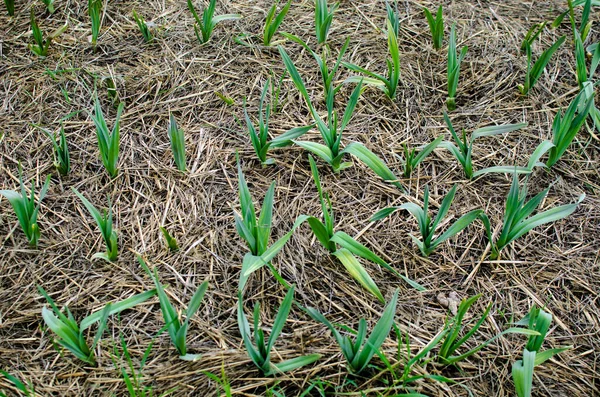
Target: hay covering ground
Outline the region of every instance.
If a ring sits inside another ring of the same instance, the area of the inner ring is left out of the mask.
[[[244,19],[219,25],[210,44],[200,46],[193,35],[193,21],[184,1],[108,1],[98,51],[93,53],[88,42],[90,27],[85,1],[56,1],[56,14],[45,15],[40,2],[17,2],[16,18],[0,15],[0,188],[17,189],[19,160],[26,178],[39,188],[47,174],[53,174],[51,187],[39,213],[42,236],[39,250],[30,250],[7,200],[0,201],[0,367],[34,384],[40,395],[125,395],[125,387],[111,361],[112,344],[122,332],[136,363],[163,323],[156,298],[111,319],[99,349],[99,368],[86,368],[70,354],[58,355],[39,315],[44,301],[35,288],[41,284],[61,306],[67,304],[78,319],[106,304],[151,288],[153,284],[136,262],[135,252],[141,253],[156,267],[174,302],[183,308],[203,279],[211,282],[203,306],[192,320],[189,335],[189,352],[204,354],[201,360],[192,363],[179,360],[165,333],[157,339],[143,373],[158,393],[178,385],[175,395],[217,395],[216,385],[202,373],[226,371],[236,395],[261,395],[277,382],[287,396],[297,395],[317,377],[352,395],[377,395],[390,375],[375,370],[343,387],[347,374],[342,355],[327,329],[294,308],[273,355],[274,361],[314,352],[324,355],[316,364],[272,380],[260,377],[245,353],[236,322],[237,281],[246,247],[235,233],[232,208],[238,208],[235,155],[238,150],[255,200],[261,200],[271,180],[277,181],[273,236],[284,235],[297,215],[321,213],[305,152],[295,147],[274,152],[276,165],[261,169],[241,124],[243,97],[248,97],[250,113],[255,113],[261,89],[270,75],[279,77],[284,70],[277,50],[261,47],[261,28],[270,1],[219,1],[217,13],[241,13]],[[529,182],[533,194],[554,183],[543,207],[569,203],[585,192],[586,199],[569,219],[538,228],[506,249],[498,262],[482,260],[486,243],[480,223],[442,245],[429,259],[422,258],[408,236],[418,230],[415,220],[401,212],[382,223],[367,222],[375,211],[393,203],[420,201],[425,184],[437,203],[456,182],[460,186],[451,212],[453,219],[474,208],[483,208],[498,226],[511,178],[496,174],[468,182],[449,152],[439,149],[405,182],[411,192],[406,196],[379,180],[360,162],[336,176],[321,162],[322,180],[336,211],[336,224],[429,290],[421,294],[386,272],[365,264],[388,300],[397,287],[401,288],[396,321],[417,352],[443,327],[446,311],[437,301],[436,295],[456,291],[462,297],[484,294],[472,311],[477,316],[493,301],[492,314],[470,344],[486,340],[525,315],[533,304],[545,305],[555,318],[545,347],[575,346],[535,370],[534,385],[538,396],[598,396],[600,336],[599,278],[600,212],[597,137],[584,129],[561,161],[550,172],[537,170]],[[460,43],[470,47],[461,72],[456,111],[451,114],[455,127],[471,130],[492,124],[529,122],[522,131],[477,142],[474,155],[477,168],[500,164],[524,164],[539,141],[550,138],[552,118],[577,93],[571,40],[560,49],[528,98],[518,97],[516,85],[524,79],[525,57],[518,53],[522,37],[532,24],[555,18],[565,6],[562,1],[443,2],[446,24],[456,23]],[[366,89],[342,142],[361,141],[399,171],[402,142],[416,147],[448,132],[441,117],[445,99],[445,51],[434,51],[421,8],[438,4],[401,0],[401,86],[395,103],[373,88]],[[318,308],[333,321],[355,326],[360,315],[372,326],[384,308],[349,277],[303,226],[273,262],[287,280],[297,285],[296,300]],[[460,364],[457,370],[430,365],[415,371],[448,376],[461,385],[422,381],[416,389],[431,396],[467,396],[466,387],[479,396],[514,396],[510,372],[512,362],[520,358],[526,337],[506,336]],[[379,29],[386,21],[383,1],[343,1],[334,18],[329,40],[333,58],[348,36],[352,39],[346,59],[383,73],[387,48],[385,36]],[[111,124],[115,114],[105,89],[110,76],[127,108],[123,117],[119,176],[111,181],[99,160],[94,128],[89,115],[95,85]],[[75,187],[101,209],[111,196],[119,235],[120,257],[113,265],[89,259],[103,248],[98,229],[70,187]],[[245,294],[248,315],[253,302],[261,302],[263,322],[268,329],[285,292],[265,269],[252,276]],[[283,81],[280,110],[270,122],[274,134],[310,122],[310,115],[290,79]],[[65,121],[74,172],[60,178],[53,167],[51,142],[32,123],[57,131],[61,119],[72,112],[80,112]],[[43,31],[50,31],[69,21],[69,30],[53,43],[44,61],[29,53],[29,7],[33,5]],[[316,49],[311,1],[295,1],[281,28],[301,37]],[[168,111],[172,111],[185,132],[190,172],[184,175],[175,171],[167,136]],[[322,108],[322,88],[314,58],[289,41],[285,46],[301,72],[316,103]],[[145,46],[131,16],[133,9],[156,24],[157,43]],[[535,55],[571,29],[567,20],[556,30],[546,29],[534,47]],[[167,253],[158,230],[164,224],[180,242],[181,253]],[[396,362],[396,338],[392,333],[382,348]],[[236,100],[229,107],[215,95],[216,90]],[[244,33],[253,47],[238,45],[234,39]],[[350,88],[342,89],[338,102],[344,104]],[[8,389],[7,381],[0,378],[0,389]],[[591,16],[595,27],[599,16],[596,10]],[[351,73],[341,68],[340,81]],[[590,42],[599,40],[594,30]]]

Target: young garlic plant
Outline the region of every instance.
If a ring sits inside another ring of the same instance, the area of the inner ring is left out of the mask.
[[[453,112],[456,108],[456,93],[458,85],[461,64],[468,50],[468,46],[463,46],[460,51],[460,53],[457,53],[457,36],[455,28],[456,24],[452,24],[448,47],[447,68],[447,82],[448,96],[446,102],[448,110]]]
[[[199,354],[188,354],[187,343],[187,335],[190,320],[196,313],[199,309],[208,285],[208,280],[201,283],[192,297],[185,313],[185,319],[182,323],[177,312],[166,294],[163,286],[160,282],[156,269],[150,270],[143,258],[138,255],[138,261],[140,265],[151,278],[155,286],[159,301],[161,310],[171,341],[176,348],[182,360],[191,361],[197,360],[200,356]]]
[[[546,196],[550,188],[545,189],[528,201],[526,201],[527,191],[526,183],[520,190],[518,176],[515,172],[513,179],[506,201],[502,228],[500,236],[494,241],[492,235],[490,222],[487,216],[481,215],[483,220],[491,247],[490,260],[498,260],[501,250],[513,241],[526,234],[536,227],[565,218],[573,213],[586,196],[583,193],[575,203],[563,205],[541,212],[531,216]]]
[[[387,76],[376,73],[370,71],[357,65],[343,61],[343,65],[350,70],[366,75],[367,77],[352,76],[346,79],[343,83],[363,83],[374,86],[380,89],[392,100],[396,99],[397,89],[399,84],[400,74],[400,60],[397,36],[394,30],[394,23],[388,19],[387,21],[388,49],[391,59],[386,59],[387,67]]]
[[[533,386],[533,374],[535,366],[541,365],[555,355],[572,348],[572,346],[550,349],[540,352],[541,347],[544,341],[552,321],[552,315],[539,308],[534,306],[527,315],[523,319],[516,323],[516,325],[527,326],[527,330],[535,331],[538,335],[530,335],[528,342],[523,352],[523,358],[515,362],[512,367],[512,375],[516,392],[518,397],[530,397]]]
[[[436,230],[440,224],[446,217],[456,192],[457,185],[454,185],[450,191],[443,199],[437,214],[433,222],[429,211],[429,190],[428,186],[425,187],[424,198],[424,205],[421,207],[413,203],[406,203],[399,206],[389,207],[378,211],[370,220],[375,221],[381,220],[396,211],[401,210],[407,210],[415,217],[418,222],[421,236],[421,240],[411,234],[411,237],[424,256],[429,256],[443,242],[459,233],[476,220],[481,218],[483,214],[483,210],[473,210],[464,215],[457,220],[443,233],[436,236]]]
[[[154,41],[154,36],[148,25],[142,16],[138,15],[136,11],[134,10],[133,9],[132,13],[134,20],[136,23],[146,43],[150,43]]]
[[[11,205],[22,229],[28,240],[31,247],[37,248],[40,235],[39,227],[37,221],[40,205],[48,190],[51,176],[48,176],[41,190],[36,205],[35,190],[35,185],[33,180],[29,197],[24,185],[21,165],[19,162],[19,171],[20,193],[12,190],[0,190],[0,195],[5,197]]]
[[[311,307],[303,308],[314,320],[323,324],[329,329],[338,344],[347,363],[349,370],[354,374],[359,374],[366,369],[373,356],[377,353],[385,340],[394,324],[394,320],[399,292],[397,288],[392,298],[384,310],[381,317],[367,338],[367,323],[362,317],[359,321],[358,330],[351,331],[355,337],[354,341],[350,336],[342,335],[330,321],[317,310]],[[342,327],[347,330],[349,327]]]
[[[258,110],[259,114],[258,121],[258,131],[247,112],[246,101],[244,98],[244,113],[248,131],[253,148],[263,167],[275,163],[274,159],[266,157],[270,148],[280,148],[292,145],[294,140],[300,137],[309,131],[314,126],[295,127],[276,137],[270,139],[269,134],[269,121],[271,114],[271,103],[265,104],[266,95],[270,88],[273,93],[272,82],[270,77],[262,90]]]
[[[277,11],[277,5],[279,4],[279,0],[276,0],[271,7],[268,13],[266,18],[265,23],[263,30],[263,46],[270,46],[273,38],[279,27],[290,9],[292,0],[288,0],[278,14]]]
[[[178,170],[182,172],[186,172],[186,159],[185,138],[185,134],[183,129],[179,128],[177,124],[176,120],[173,114],[170,114],[169,124],[168,129],[168,133],[169,137],[174,160]]]
[[[433,47],[438,50],[442,48],[443,42],[444,32],[443,9],[441,4],[437,10],[435,18],[430,11],[426,7],[422,8],[425,15],[429,26],[432,37]]]
[[[91,259],[99,258],[109,262],[113,262],[117,260],[118,254],[117,234],[113,227],[112,211],[110,197],[109,200],[109,211],[104,210],[101,214],[79,191],[72,187],[73,191],[82,202],[90,214],[96,222],[100,230],[107,249],[104,253],[100,252],[93,255]]]
[[[65,134],[64,126],[61,126],[59,137],[58,140],[54,135],[54,134],[44,129],[39,127],[50,139],[52,143],[54,156],[54,165],[57,169],[61,175],[67,175],[70,171],[70,157],[69,150]]]
[[[193,0],[187,0],[187,5],[195,20],[194,30],[199,43],[204,44],[208,42],[217,24],[224,21],[231,20],[236,20],[241,18],[241,15],[237,14],[226,14],[214,16],[216,5],[216,0],[210,0],[209,4],[206,8],[202,10],[202,19],[198,14],[193,4]]]
[[[97,95],[95,95],[94,102],[94,112],[91,116],[96,128],[96,132],[101,159],[107,171],[112,178],[116,177],[118,174],[118,162],[120,138],[120,118],[124,109],[124,103],[119,103],[115,122],[112,131],[109,130]]]
[[[481,296],[481,294],[462,300],[457,310],[457,314],[446,321],[445,328],[446,333],[443,339],[443,343],[437,356],[438,361],[445,365],[453,365],[465,359],[479,351],[500,337],[506,334],[512,333],[529,335],[530,337],[539,335],[537,331],[533,330],[516,327],[509,328],[499,333],[485,342],[461,354],[455,354],[460,347],[476,332],[487,318],[491,309],[492,304],[490,303],[485,310],[481,318],[474,324],[470,330],[465,332],[467,325],[464,321],[464,317],[469,309]],[[460,334],[465,335],[458,339]]]
[[[472,160],[473,143],[476,139],[481,137],[497,135],[517,130],[527,126],[527,123],[511,124],[496,126],[492,126],[476,129],[470,136],[468,140],[466,132],[463,128],[461,138],[456,132],[446,112],[444,110],[444,118],[453,138],[454,142],[446,141],[441,142],[439,146],[450,151],[453,156],[459,161],[468,179],[472,179],[474,176]]]
[[[567,36],[562,36],[549,48],[543,52],[532,67],[532,52],[531,47],[528,41],[524,41],[527,58],[527,66],[525,80],[523,84],[518,85],[518,89],[522,95],[526,96],[541,76],[545,68],[549,62],[552,56],[564,42]]]
[[[68,350],[82,361],[93,366],[97,365],[95,349],[103,333],[107,326],[107,320],[109,316],[124,311],[144,302],[156,294],[156,290],[147,291],[113,304],[109,303],[103,309],[92,314],[86,317],[78,324],[71,313],[67,306],[65,307],[66,315],[60,310],[53,300],[42,287],[38,286],[38,290],[42,296],[44,296],[52,309],[48,309],[45,305],[42,309],[42,316],[47,327],[60,338],[57,343]],[[84,332],[95,323],[99,323],[97,331],[92,344],[88,346]]]
[[[252,361],[264,376],[270,376],[291,371],[310,364],[318,360],[322,356],[319,354],[311,354],[287,360],[277,364],[271,363],[271,351],[281,333],[289,315],[293,301],[295,286],[291,286],[282,302],[274,322],[268,339],[265,339],[265,332],[260,326],[260,306],[258,302],[255,304],[253,313],[254,333],[254,340],[255,344],[252,343],[250,325],[245,315],[241,292],[238,293],[238,309],[237,316],[239,329],[249,356]]]
[[[319,44],[325,43],[327,39],[329,32],[330,27],[333,19],[334,13],[339,6],[339,2],[333,4],[329,7],[326,0],[315,0],[315,28],[317,40]]]
[[[275,187],[275,181],[271,184],[265,196],[259,218],[257,218],[251,194],[244,176],[238,158],[238,185],[241,210],[241,216],[234,212],[235,226],[238,233],[246,243],[250,251],[244,256],[239,283],[239,291],[243,289],[250,275],[263,266],[267,266],[276,278],[284,287],[289,288],[289,284],[285,281],[270,262],[277,254],[291,237],[293,233],[308,217],[304,216],[298,217],[290,231],[270,246],[268,245],[271,234],[273,207]]]

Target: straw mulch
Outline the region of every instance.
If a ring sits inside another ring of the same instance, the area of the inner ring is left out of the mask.
[[[22,164],[26,181],[40,188],[46,175],[52,174],[51,188],[40,209],[40,249],[30,249],[7,200],[0,199],[0,367],[34,385],[39,395],[126,395],[125,385],[111,358],[121,333],[136,364],[164,324],[156,298],[112,318],[97,350],[100,366],[89,369],[68,352],[58,353],[39,313],[45,302],[35,288],[41,284],[61,306],[67,305],[78,319],[106,305],[151,288],[152,282],[135,261],[139,252],[157,269],[173,303],[183,309],[202,280],[211,282],[200,312],[192,319],[188,339],[190,352],[204,355],[198,362],[180,361],[165,332],[157,338],[144,369],[145,384],[153,386],[156,395],[177,386],[173,395],[218,396],[217,385],[202,372],[226,373],[235,395],[266,395],[269,386],[293,397],[321,378],[331,395],[393,395],[385,386],[392,378],[378,357],[364,376],[349,378],[341,352],[327,329],[294,307],[273,354],[273,362],[309,353],[323,354],[318,363],[275,378],[261,378],[246,354],[236,321],[237,283],[246,247],[234,229],[233,211],[239,209],[235,156],[236,150],[258,206],[271,181],[276,181],[273,241],[287,232],[298,214],[321,214],[305,151],[295,148],[273,151],[276,165],[262,168],[255,157],[243,123],[243,98],[247,96],[250,115],[255,115],[261,90],[270,75],[278,79],[284,70],[277,50],[262,47],[262,25],[271,1],[219,1],[217,13],[242,13],[243,20],[219,24],[210,43],[200,47],[193,33],[193,21],[184,1],[108,1],[97,52],[90,50],[90,25],[85,1],[56,0],[56,14],[46,15],[40,2],[18,2],[15,19],[0,13],[0,188],[18,189],[18,162]],[[405,183],[408,195],[384,183],[360,162],[336,175],[320,161],[321,179],[334,207],[336,227],[355,237],[428,291],[420,293],[386,271],[364,263],[388,300],[400,288],[396,322],[402,334],[408,333],[413,355],[443,328],[447,312],[436,296],[456,291],[461,298],[482,294],[469,316],[477,319],[491,302],[491,314],[467,346],[486,341],[524,316],[533,304],[544,305],[555,318],[544,347],[574,346],[535,370],[535,396],[599,396],[600,323],[598,250],[600,246],[600,179],[598,173],[598,137],[584,127],[562,160],[550,171],[537,169],[528,182],[531,194],[552,185],[543,208],[573,202],[583,192],[587,197],[570,218],[536,229],[504,250],[500,261],[487,261],[483,226],[478,222],[440,247],[430,258],[422,257],[408,235],[418,231],[414,219],[402,211],[377,224],[367,221],[378,208],[409,201],[421,203],[424,186],[430,187],[434,210],[453,184],[459,184],[450,219],[482,207],[499,228],[511,177],[495,174],[467,182],[457,161],[445,150],[436,150]],[[524,166],[536,145],[550,136],[552,117],[576,95],[575,64],[568,19],[557,30],[546,29],[534,46],[536,56],[563,34],[570,35],[528,98],[519,97],[516,86],[524,80],[525,57],[518,52],[522,38],[532,24],[555,18],[567,5],[557,1],[530,2],[510,1],[488,2],[444,1],[445,24],[457,23],[459,44],[470,47],[461,72],[456,111],[450,114],[456,128],[470,130],[489,125],[528,121],[529,126],[515,133],[478,140],[474,152],[476,169],[499,164]],[[446,53],[433,49],[422,7],[437,4],[401,0],[401,84],[394,103],[373,87],[365,89],[342,142],[362,141],[400,174],[403,142],[416,148],[447,132],[442,116],[446,94]],[[362,316],[372,328],[384,307],[360,287],[302,225],[273,263],[288,282],[296,284],[296,301],[319,308],[333,322],[355,327]],[[429,364],[413,368],[413,374],[442,375],[457,381],[456,385],[424,380],[412,385],[419,392],[433,396],[514,396],[510,372],[512,363],[520,357],[527,337],[506,335],[452,369]],[[383,74],[387,49],[383,1],[347,1],[336,12],[328,41],[333,59],[348,35],[352,40],[345,59]],[[90,111],[95,88],[98,92],[111,127],[116,113],[105,88],[111,78],[124,104],[119,177],[111,180],[101,164]],[[104,248],[97,226],[70,188],[75,187],[99,208],[106,208],[110,197],[119,238],[120,256],[115,264],[89,259]],[[255,302],[260,302],[262,324],[269,330],[285,292],[265,268],[252,276],[244,295],[247,316]],[[307,108],[288,77],[281,89],[280,108],[270,121],[273,135],[311,122]],[[71,150],[72,174],[61,178],[54,169],[51,143],[33,123],[57,132],[63,117],[77,111],[63,122]],[[289,41],[285,44],[320,110],[324,109],[321,79],[313,56]],[[52,43],[47,59],[38,59],[29,50],[29,7],[33,5],[40,25],[46,33],[69,21],[69,30]],[[295,1],[281,28],[303,38],[316,50],[311,0]],[[186,134],[189,173],[181,174],[175,169],[166,132],[170,110]],[[154,23],[158,41],[144,45],[131,15],[133,9]],[[163,225],[179,240],[180,253],[168,253],[158,228]],[[392,364],[398,363],[396,336],[393,331],[382,348]],[[343,87],[337,100],[343,106],[352,87]],[[228,107],[214,92],[232,97],[236,104]],[[13,393],[7,380],[0,377],[0,390]],[[336,79],[340,82],[352,73],[342,67]],[[316,129],[307,138],[319,141]],[[590,44],[600,36],[592,29]]]

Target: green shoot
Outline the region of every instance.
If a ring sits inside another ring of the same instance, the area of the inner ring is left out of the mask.
[[[168,131],[172,151],[175,162],[178,170],[182,172],[186,171],[186,161],[185,138],[184,131],[177,126],[176,119],[171,113],[169,122]]]
[[[530,157],[526,167],[516,166],[495,166],[482,169],[474,173],[473,176],[475,178],[482,175],[490,173],[501,173],[510,174],[514,173],[521,174],[531,174],[534,170],[535,167],[548,168],[545,164],[539,161],[545,153],[554,148],[554,144],[548,140],[544,140],[539,144]]]
[[[432,35],[433,47],[438,50],[442,48],[444,34],[444,30],[443,11],[442,4],[438,8],[435,18],[432,14],[428,9],[424,7],[423,11],[427,19],[431,34]]]
[[[207,371],[203,371],[204,376],[205,375],[213,381],[220,385],[224,392],[226,397],[231,397],[233,396],[230,382],[225,372],[224,363],[221,368],[221,372],[220,377],[212,373]],[[219,392],[219,397],[222,395]]]
[[[543,30],[546,25],[545,21],[534,25],[530,28],[526,34],[521,46],[521,52],[526,54],[527,45],[532,46],[535,40],[539,37]]]
[[[384,310],[380,319],[374,327],[367,339],[367,322],[363,319],[359,320],[358,330],[351,330],[352,334],[356,335],[355,340],[347,336],[342,336],[332,323],[328,320],[316,309],[309,307],[304,309],[313,319],[327,326],[333,335],[339,346],[351,372],[355,374],[361,373],[368,365],[374,354],[376,354],[387,337],[394,323],[394,320],[399,292],[397,288],[392,299]]]
[[[530,397],[533,384],[533,377],[534,367],[543,363],[551,358],[555,355],[571,348],[570,346],[545,350],[540,353],[540,350],[552,321],[552,315],[539,308],[534,306],[531,310],[517,325],[528,326],[528,329],[537,333],[537,335],[530,335],[528,342],[523,352],[523,359],[515,362],[512,368],[512,374],[515,385],[516,392],[518,397]]]
[[[333,17],[334,13],[339,6],[339,2],[335,3],[330,7],[328,7],[327,0],[315,0],[315,27],[317,40],[319,44],[325,43],[327,38]]]
[[[266,46],[270,46],[273,38],[278,29],[289,10],[291,5],[291,0],[288,0],[287,2],[277,15],[277,5],[279,4],[279,0],[276,0],[270,9],[267,15],[263,31],[263,44]]]
[[[318,360],[322,356],[319,354],[311,354],[287,360],[277,364],[271,363],[271,351],[274,346],[277,339],[282,331],[292,306],[294,294],[294,285],[288,291],[280,307],[273,324],[269,338],[265,340],[264,332],[259,323],[260,311],[260,306],[258,302],[254,305],[253,317],[255,346],[251,339],[251,333],[249,323],[245,315],[241,293],[238,293],[238,313],[237,313],[239,329],[249,356],[254,363],[264,376],[268,376],[291,371],[310,364]]]
[[[50,181],[50,176],[48,176],[40,192],[39,198],[36,205],[35,192],[35,186],[33,180],[30,194],[28,197],[24,184],[21,166],[19,162],[19,169],[20,193],[15,191],[7,190],[0,190],[0,195],[5,197],[9,202],[13,208],[22,229],[28,239],[30,246],[37,248],[40,235],[40,231],[37,223],[37,219],[41,202],[45,196],[48,190]]]
[[[399,17],[398,4],[398,0],[394,0],[394,8],[390,5],[388,0],[386,0],[386,10],[387,18],[391,23],[394,32],[397,38],[398,37],[400,24]]]
[[[118,313],[131,308],[147,300],[156,294],[156,290],[152,290],[141,293],[114,304],[109,303],[103,309],[92,314],[83,319],[78,325],[67,306],[65,316],[52,299],[41,286],[37,286],[39,292],[45,297],[51,308],[51,310],[44,306],[42,309],[42,316],[47,326],[51,330],[59,337],[58,344],[64,347],[72,353],[79,359],[93,366],[97,365],[94,350],[98,343],[107,325],[108,316]],[[99,323],[99,325],[91,346],[87,344],[84,331],[95,323]]]
[[[163,316],[171,341],[176,348],[179,354],[181,359],[191,361],[197,360],[200,355],[187,353],[187,345],[186,338],[190,320],[196,313],[199,309],[204,295],[208,286],[208,281],[204,281],[198,288],[192,297],[185,313],[186,319],[181,323],[178,313],[169,300],[161,283],[160,283],[156,269],[151,271],[141,256],[138,256],[138,261],[141,266],[152,279],[155,285],[160,304],[160,306]]]
[[[96,222],[100,230],[107,249],[106,253],[97,253],[92,256],[92,258],[98,258],[103,259],[109,262],[113,262],[117,260],[118,254],[117,234],[113,227],[112,211],[110,199],[109,200],[109,211],[104,210],[102,214],[79,192],[74,188],[72,188],[73,192],[77,195]]]
[[[452,111],[456,109],[456,103],[455,99],[457,90],[460,72],[460,66],[468,50],[468,46],[463,46],[460,51],[460,54],[457,54],[457,36],[455,28],[455,24],[452,24],[449,40],[447,66],[447,79],[448,97],[446,102],[448,110]]]
[[[398,210],[407,210],[415,217],[418,222],[421,236],[421,240],[411,235],[411,237],[424,256],[429,256],[436,249],[439,244],[456,235],[466,228],[483,214],[483,210],[474,210],[462,216],[443,233],[434,238],[435,234],[437,228],[447,215],[451,204],[454,198],[457,187],[455,184],[448,194],[443,199],[437,215],[433,221],[428,211],[429,207],[429,190],[428,186],[425,187],[424,198],[424,204],[422,208],[413,203],[406,203],[399,206],[386,208],[377,212],[371,219],[371,221],[377,221],[383,219],[392,213]]]
[[[286,52],[280,45],[279,50],[284,63],[295,85],[302,95],[316,123],[318,129],[326,145],[312,142],[294,141],[294,143],[320,157],[330,165],[336,173],[345,168],[351,166],[351,163],[345,162],[341,162],[344,153],[340,146],[342,134],[352,117],[360,96],[362,84],[360,81],[353,91],[350,97],[340,123],[338,123],[339,118],[337,112],[334,108],[334,89],[328,89],[326,102],[328,114],[327,123],[323,120],[314,107],[311,101],[303,81],[294,64]]]
[[[143,18],[143,17],[139,16],[135,10],[133,10],[132,14],[135,21],[140,31],[141,32],[145,42],[150,43],[154,40],[154,36],[147,24]]]
[[[273,93],[272,82],[269,77],[262,91],[259,103],[259,116],[258,131],[249,116],[246,106],[246,102],[244,99],[244,111],[248,132],[253,147],[257,156],[263,166],[274,164],[274,160],[266,157],[270,148],[279,148],[291,145],[293,140],[298,138],[310,130],[312,126],[299,127],[293,128],[282,134],[272,139],[269,139],[269,121],[271,113],[271,103],[265,104],[266,95],[270,88]]]
[[[459,161],[468,179],[472,179],[474,175],[473,170],[472,157],[473,143],[478,137],[492,136],[514,131],[527,126],[527,123],[511,124],[496,126],[491,126],[478,129],[471,134],[469,139],[467,139],[466,132],[463,128],[461,138],[455,130],[446,112],[444,110],[444,118],[453,138],[454,143],[447,141],[441,142],[439,146],[450,151],[453,156]]]
[[[352,142],[344,148],[344,153],[348,153],[356,157],[368,167],[385,181],[390,183],[403,192],[406,190],[398,180],[394,173],[388,167],[383,160],[382,160],[362,144],[356,142]]]
[[[400,58],[397,37],[394,31],[393,23],[387,19],[388,49],[391,59],[386,59],[388,72],[387,77],[377,73],[372,72],[359,66],[344,61],[342,65],[355,72],[364,74],[368,77],[363,78],[356,76],[352,76],[343,81],[346,83],[353,83],[364,81],[365,84],[372,85],[380,89],[391,99],[395,99],[400,77]]]
[[[91,23],[91,28],[92,36],[91,43],[93,48],[96,48],[97,40],[100,32],[102,20],[102,12],[103,0],[88,0],[88,13],[90,17]]]
[[[575,203],[560,206],[538,213],[534,216],[530,216],[542,202],[550,188],[544,190],[526,202],[527,188],[526,184],[520,189],[517,173],[515,173],[513,179],[511,187],[507,197],[504,215],[504,219],[501,234],[494,243],[492,238],[490,222],[485,216],[482,217],[491,247],[490,259],[495,260],[499,258],[500,251],[514,240],[526,234],[535,227],[565,218],[574,212],[581,201],[586,197],[583,193]]]
[[[15,7],[14,0],[4,0],[5,5],[9,16],[14,16]]]
[[[32,7],[30,15],[30,18],[32,33],[35,43],[36,44],[30,44],[29,47],[32,52],[38,56],[42,57],[46,57],[51,40],[49,37],[44,40],[43,35],[36,21],[35,16],[34,10]]]
[[[340,50],[336,61],[333,68],[329,70],[327,63],[327,52],[325,48],[323,50],[323,56],[320,56],[314,51],[303,41],[298,37],[288,33],[283,32],[282,35],[290,40],[299,44],[309,52],[313,56],[319,67],[323,82],[325,95],[327,96],[329,92],[333,90],[334,96],[341,87],[341,86],[333,88],[333,81],[342,61],[342,58],[347,50],[350,41],[349,37]]]
[[[165,228],[161,226],[160,229],[162,233],[168,248],[171,252],[175,252],[179,250],[179,247],[175,238],[170,235],[166,228]]]
[[[541,76],[555,51],[562,45],[566,38],[566,36],[562,36],[549,48],[542,53],[536,62],[532,65],[532,52],[531,47],[528,41],[525,41],[525,48],[527,56],[527,67],[525,80],[524,84],[517,86],[522,95],[526,96]]]
[[[256,213],[251,194],[244,176],[238,158],[238,185],[241,210],[241,216],[236,213],[234,215],[236,229],[238,233],[246,243],[250,251],[244,258],[239,283],[239,290],[243,290],[249,276],[253,272],[266,265],[282,285],[289,289],[289,286],[270,263],[277,254],[291,237],[296,228],[308,218],[305,216],[300,216],[295,222],[291,230],[269,247],[268,245],[271,233],[273,207],[275,182],[271,184],[265,196],[260,216],[257,218]]]
[[[216,0],[210,0],[209,4],[206,8],[202,10],[202,19],[195,10],[192,0],[187,0],[187,5],[195,20],[194,30],[198,41],[202,44],[206,43],[209,41],[215,27],[218,23],[229,20],[236,20],[241,18],[241,15],[237,14],[227,14],[216,16],[214,16],[216,5]]]
[[[50,139],[52,143],[54,151],[54,164],[57,169],[61,175],[67,175],[70,171],[70,156],[65,134],[64,128],[65,127],[61,126],[60,134],[60,138],[58,140],[53,134],[48,131],[44,129],[40,128]]]
[[[121,102],[118,106],[115,122],[112,132],[109,130],[97,95],[95,95],[94,113],[91,117],[96,127],[96,132],[100,154],[104,165],[107,171],[112,178],[116,177],[118,173],[118,160],[119,152],[120,130],[120,118],[124,108],[124,104]]]
[[[235,100],[232,98],[222,93],[221,92],[215,91],[215,95],[220,99],[228,106],[235,104]]]
[[[539,335],[538,331],[515,327],[507,329],[501,332],[485,342],[460,355],[454,355],[457,351],[480,327],[487,318],[491,309],[491,303],[487,307],[482,316],[465,335],[458,339],[459,335],[466,327],[463,321],[466,314],[470,307],[479,299],[481,295],[477,295],[467,299],[463,299],[458,308],[456,316],[446,321],[445,329],[449,330],[446,334],[438,355],[438,360],[445,365],[452,365],[467,358],[485,347],[504,334],[513,333],[529,335],[530,337]]]
[[[593,95],[587,96],[585,90],[582,90],[574,99],[570,104],[564,114],[560,110],[555,116],[552,126],[553,141],[554,145],[550,151],[548,160],[546,164],[549,167],[553,166],[563,155],[566,151],[583,125],[589,114],[593,106]],[[583,105],[583,111],[577,111],[582,103]]]
[[[422,148],[420,152],[416,153],[416,149],[409,150],[406,144],[403,145],[405,160],[403,176],[406,178],[410,178],[412,172],[428,155],[432,153],[435,148],[437,148],[442,141],[444,136],[440,136],[427,145]]]
[[[35,397],[35,391],[33,386],[30,382],[27,386],[20,380],[16,376],[12,375],[6,371],[0,369],[0,373],[20,392],[27,397]],[[7,396],[0,391],[0,396],[6,397]]]
[[[50,14],[54,13],[54,0],[42,0],[42,1],[46,6],[47,10]]]

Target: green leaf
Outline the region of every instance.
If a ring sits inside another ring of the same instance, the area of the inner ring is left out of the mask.
[[[157,294],[157,289],[153,289],[148,291],[131,296],[131,297],[119,302],[111,304],[109,315],[113,315],[134,307],[144,302]],[[102,316],[102,312],[98,311],[86,317],[81,321],[80,328],[82,332],[93,324],[101,320]]]
[[[353,278],[361,284],[366,290],[370,292],[382,302],[384,302],[384,298],[379,289],[373,280],[362,265],[360,263],[348,250],[342,248],[333,253],[340,261]]]
[[[398,182],[398,178],[394,174],[382,160],[362,144],[355,142],[351,142],[343,151],[343,153],[348,153],[356,157],[386,182],[389,182],[403,191],[405,191],[404,187]]]

